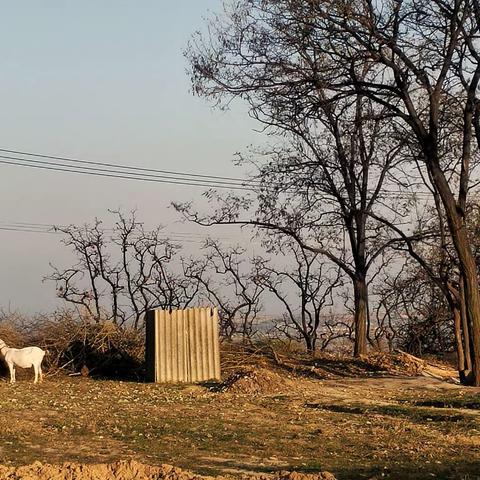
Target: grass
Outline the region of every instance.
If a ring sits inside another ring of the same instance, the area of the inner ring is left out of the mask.
[[[469,395],[455,396],[442,396],[439,398],[425,398],[421,400],[414,401],[413,404],[418,406],[422,406],[440,408],[454,408],[474,410],[480,410],[480,394],[467,394]]]
[[[432,422],[434,427],[443,430],[449,431],[452,422],[457,424],[458,429],[469,431],[479,426],[477,417],[466,413],[451,412],[439,411],[435,408],[427,408],[414,406],[396,405],[371,405],[351,404],[347,405],[331,404],[307,404],[307,408],[314,408],[349,414],[366,415],[379,415],[383,417],[390,417],[405,418],[412,422],[424,424]]]
[[[203,386],[168,386],[75,378],[53,377],[37,387],[25,380],[14,385],[0,382],[0,428],[2,435],[0,463],[18,465],[38,460],[51,463],[67,461],[87,462],[107,462],[125,458],[134,458],[148,464],[170,463],[205,474],[251,471],[260,473],[289,469],[311,472],[330,470],[340,479],[355,479],[372,477],[422,479],[479,478],[480,446],[480,416],[470,406],[479,398],[458,387],[449,390],[436,383],[437,389],[424,388],[426,380],[377,378],[318,381],[298,377],[290,390],[272,395],[237,395],[213,392]]]

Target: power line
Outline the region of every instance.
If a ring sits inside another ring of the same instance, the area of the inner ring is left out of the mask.
[[[233,181],[239,183],[250,182],[257,182],[254,180],[248,180],[240,178],[211,175],[171,171],[134,166],[130,166],[119,164],[115,164],[103,162],[97,162],[78,159],[69,157],[48,155],[22,151],[5,149],[0,148],[0,152],[3,152],[48,159],[64,161],[80,164],[85,164],[132,170],[157,173],[169,175],[175,175],[189,177],[196,177],[205,179]]]
[[[245,179],[202,174],[188,173],[138,167],[102,162],[96,162],[67,157],[33,153],[19,150],[5,149],[0,148],[0,152],[11,153],[34,158],[23,158],[6,155],[0,155],[0,164],[19,166],[48,170],[104,177],[154,182],[177,185],[192,186],[250,191],[262,187],[262,183],[255,179]],[[380,194],[396,198],[409,198],[414,195],[431,197],[431,193],[426,191],[406,192],[383,189]],[[276,186],[272,182],[267,188]],[[57,161],[38,160],[38,158]],[[59,162],[68,162],[74,164],[63,163]],[[296,188],[291,185],[290,189]]]
[[[43,229],[43,230],[65,229],[74,224],[67,225],[55,223],[22,222],[16,222],[0,221],[0,226],[15,228],[20,228]],[[186,237],[197,237],[204,238],[209,236],[199,232],[183,232],[163,230],[161,227],[160,232],[165,234],[165,236]],[[102,226],[100,230],[107,232],[112,232],[116,229],[110,228],[106,228]],[[215,237],[219,239],[232,239],[232,236]],[[85,224],[73,225],[77,228],[82,228]],[[143,225],[140,221],[137,225]],[[63,233],[60,230],[59,233]]]
[[[12,227],[0,225],[0,231],[30,233],[50,234],[57,235],[61,234],[62,232],[49,229],[40,229],[30,228]],[[199,239],[191,239],[183,237],[179,237],[168,235],[164,236],[166,237],[161,236],[158,240],[167,240],[173,243],[188,243],[203,244],[204,242]]]
[[[48,234],[57,233],[55,232],[46,230],[34,229],[23,228],[13,227],[8,227],[0,226],[0,230],[5,231],[21,232],[34,233],[41,233]]]
[[[36,233],[60,235],[64,233],[62,230],[56,230],[56,228],[69,228],[64,225],[57,225],[45,223],[25,222],[12,222],[0,221],[0,231],[15,232]],[[167,240],[176,243],[190,243],[203,244],[209,235],[205,235],[198,232],[186,232],[160,231],[159,240]],[[216,239],[229,242],[233,241],[233,237],[215,237]],[[102,231],[112,233],[114,230],[110,228],[103,228]]]
[[[237,190],[254,190],[242,185],[224,182],[223,183],[202,181],[194,179],[188,179],[188,181],[178,180],[174,178],[157,176],[153,175],[146,176],[133,172],[124,173],[119,171],[103,169],[92,167],[71,167],[65,164],[23,159],[16,157],[1,156],[0,164],[19,166],[47,170],[96,176],[114,178],[143,181],[159,183],[179,185],[234,189]]]

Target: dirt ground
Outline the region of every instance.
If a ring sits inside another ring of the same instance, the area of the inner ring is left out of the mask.
[[[277,478],[301,479],[278,472],[293,471],[319,476],[319,472],[329,471],[338,479],[427,479],[480,479],[480,390],[421,376],[388,375],[380,371],[365,371],[360,375],[339,374],[338,367],[329,364],[331,376],[322,380],[314,369],[311,375],[259,365],[238,370],[222,385],[159,385],[58,376],[50,377],[40,386],[24,379],[13,385],[0,381],[0,464],[0,478],[18,479],[49,478],[56,479],[137,478],[165,478],[189,480],[197,475],[241,476],[275,474]],[[169,464],[194,472],[184,477],[176,470],[169,478],[161,464]],[[138,472],[131,475],[105,477],[120,468],[127,472],[132,461]],[[75,461],[61,469],[44,464],[59,465]],[[26,471],[13,468],[33,463]],[[109,466],[83,466],[102,463],[115,463]],[[160,470],[149,470],[145,465],[157,466]],[[42,467],[48,473],[42,478]]]
[[[19,467],[8,467],[0,466],[0,478],[12,480],[114,480],[232,480],[234,476],[200,476],[190,471],[169,465],[152,466],[144,465],[133,460],[129,460],[106,464],[86,464],[65,463],[61,465],[52,465],[35,462],[30,465]],[[336,480],[333,474],[326,472],[321,472],[313,474],[284,471],[268,475],[244,474],[240,477],[245,480]]]

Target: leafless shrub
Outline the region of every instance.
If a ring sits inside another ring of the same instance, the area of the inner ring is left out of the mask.
[[[28,336],[25,334],[29,331],[26,326],[25,317],[16,312],[8,312],[2,310],[0,313],[0,338],[8,345],[23,347],[24,346]]]

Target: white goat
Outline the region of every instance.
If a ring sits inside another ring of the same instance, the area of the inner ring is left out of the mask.
[[[17,366],[23,368],[29,368],[33,366],[35,374],[34,384],[43,380],[43,375],[41,365],[46,352],[38,347],[28,347],[20,349],[12,348],[8,347],[3,340],[0,339],[0,351],[9,368],[10,374],[10,380],[12,384],[16,381],[15,374],[15,367]]]

